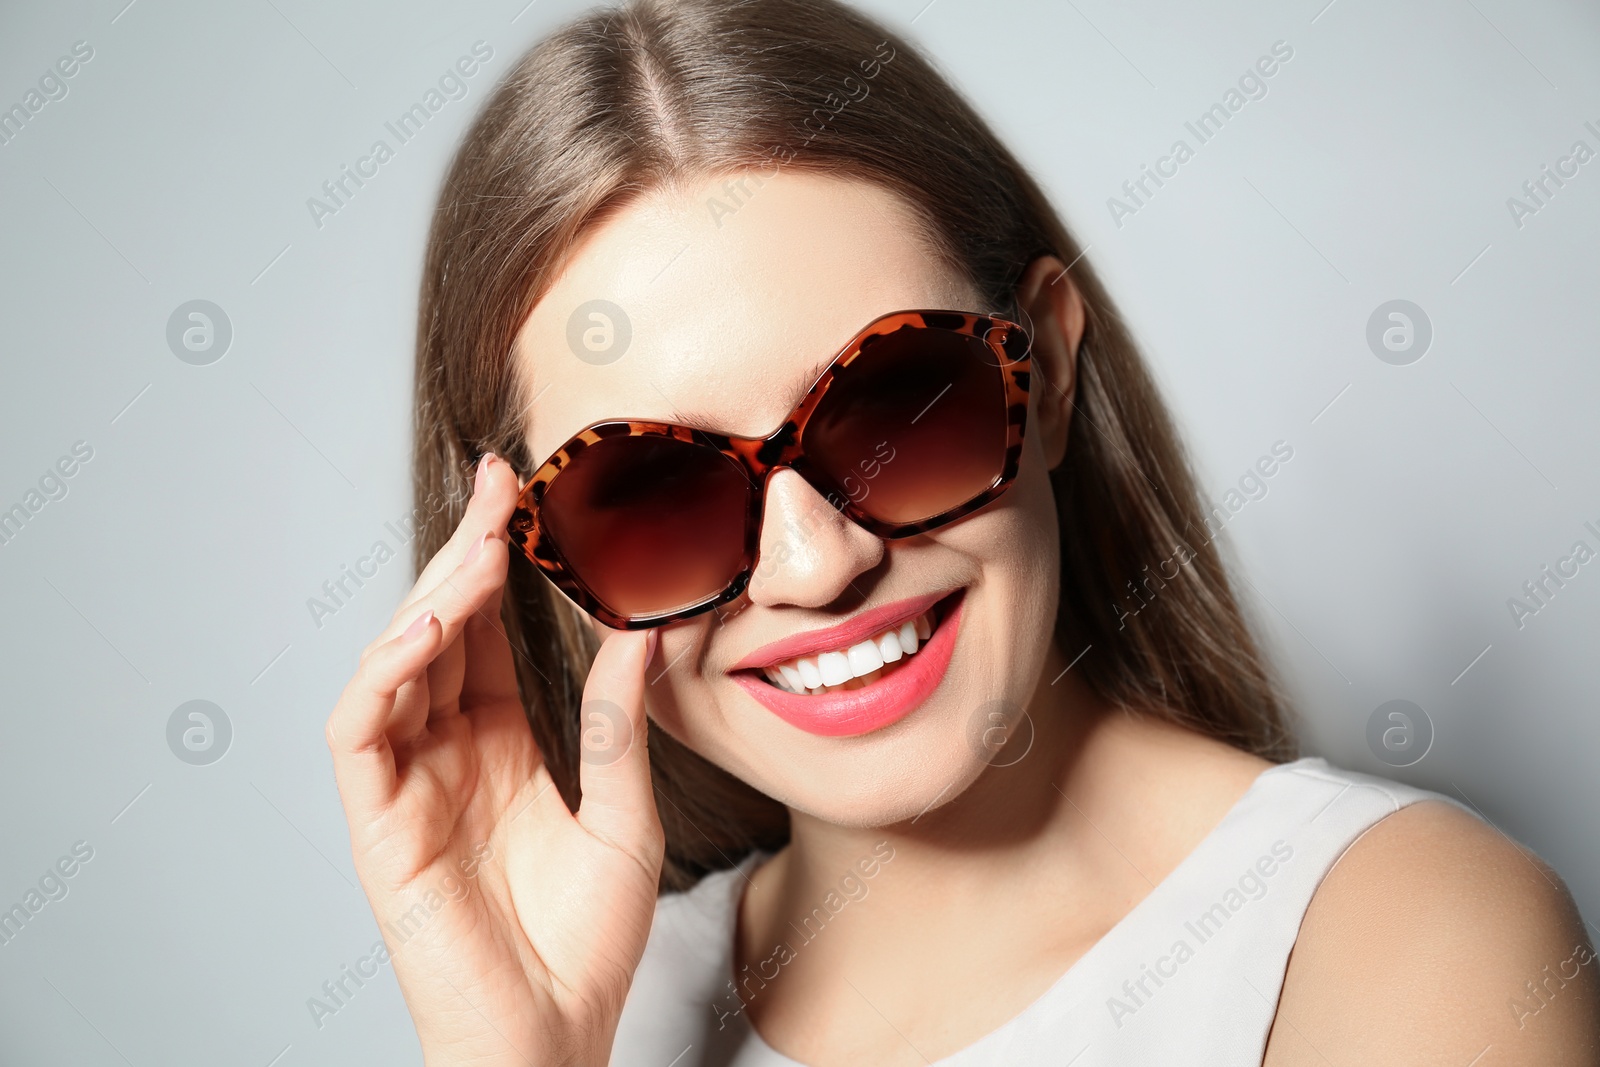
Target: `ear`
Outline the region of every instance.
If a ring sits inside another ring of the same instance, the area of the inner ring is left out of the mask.
[[[1051,254],[1031,261],[1016,288],[1019,304],[1029,318],[1032,331],[1032,372],[1035,409],[1034,423],[1049,469],[1054,470],[1064,458],[1076,392],[1078,351],[1087,322],[1083,300],[1061,260]]]

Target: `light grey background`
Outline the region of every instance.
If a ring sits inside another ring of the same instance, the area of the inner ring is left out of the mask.
[[[321,727],[356,658],[408,585],[407,550],[387,527],[408,513],[408,419],[414,304],[427,217],[449,152],[489,89],[530,43],[581,6],[556,0],[454,3],[117,0],[6,6],[0,17],[0,108],[16,103],[80,39],[95,55],[0,153],[4,389],[0,391],[0,510],[12,508],[78,440],[94,455],[0,552],[2,617],[0,910],[15,905],[78,840],[95,853],[0,954],[0,1063],[318,1065],[421,1062],[389,969],[317,1027],[306,1003],[379,938],[353,872]],[[1506,201],[1580,139],[1600,148],[1600,15],[1591,3],[1476,0],[1250,2],[871,0],[867,7],[925,46],[1014,146],[1054,197],[1127,314],[1190,439],[1205,490],[1216,500],[1280,439],[1295,453],[1221,535],[1245,579],[1239,585],[1299,703],[1308,751],[1457,796],[1556,865],[1591,918],[1600,916],[1595,830],[1600,562],[1589,564],[1519,629],[1506,602],[1581,538],[1600,550],[1595,406],[1600,160],[1590,162],[1519,228]],[[314,223],[306,200],[357,158],[478,39],[494,58],[335,215]],[[1142,208],[1116,225],[1106,201],[1176,139],[1280,39],[1294,58]],[[1397,698],[1423,707],[1437,735],[1421,763],[1388,771],[1365,740],[1372,710]],[[1365,342],[1368,315],[1393,298],[1416,302],[1433,323],[1431,350],[1408,367],[1380,362]],[[234,331],[226,356],[202,367],[176,359],[165,338],[170,314],[195,298],[223,307]],[[231,747],[209,766],[181,761],[167,745],[168,718],[189,700],[214,701],[232,723]],[[306,603],[381,538],[400,554],[319,629]]]

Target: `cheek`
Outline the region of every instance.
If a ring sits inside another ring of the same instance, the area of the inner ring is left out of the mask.
[[[981,568],[983,581],[1021,600],[1035,599],[1045,593],[1048,604],[1023,613],[1032,624],[1053,622],[1055,606],[1059,598],[1060,564],[1060,527],[1053,486],[1036,438],[1026,441],[1018,475],[1004,496],[973,520],[948,527],[948,543],[973,556]]]
[[[1010,506],[1019,513],[1019,539],[1025,543],[1035,565],[1050,572],[1049,585],[1054,589],[1059,583],[1060,526],[1054,488],[1036,437],[1026,443],[1018,476],[1006,496],[1015,498]]]
[[[688,620],[666,626],[662,629],[657,651],[645,671],[645,709],[654,727],[661,729],[676,740],[698,751],[706,747],[702,735],[716,731],[714,715],[689,713],[685,710],[712,706],[704,697],[706,680],[700,673],[700,661],[707,641],[717,626],[717,612],[713,611]]]
[[[949,528],[943,542],[971,558],[978,583],[973,608],[982,607],[981,620],[975,613],[968,635],[974,648],[962,665],[980,693],[1001,693],[1017,704],[1027,703],[1054,637],[1054,626],[1060,602],[1060,528],[1054,489],[1037,443],[1029,442],[1017,478],[1004,496],[987,510]]]

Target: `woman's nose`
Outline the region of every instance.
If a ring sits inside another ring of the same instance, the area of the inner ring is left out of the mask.
[[[767,482],[758,560],[747,590],[752,602],[766,606],[787,605],[822,608],[838,599],[859,575],[881,562],[885,549],[882,539],[851,522],[796,472],[786,468],[772,473]]]

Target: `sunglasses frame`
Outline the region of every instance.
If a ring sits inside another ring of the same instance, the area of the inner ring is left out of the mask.
[[[839,350],[780,428],[762,438],[741,438],[672,423],[628,419],[600,421],[581,430],[554,452],[522,487],[508,526],[508,540],[583,610],[612,629],[643,629],[694,616],[742,596],[759,561],[759,539],[768,476],[780,468],[791,468],[855,524],[884,539],[898,539],[936,529],[976,511],[1000,496],[1012,484],[1018,471],[1026,425],[1031,371],[1031,340],[1023,326],[1006,319],[979,313],[936,310],[908,310],[889,313],[872,321]],[[1007,440],[1001,471],[985,490],[946,511],[913,523],[888,523],[866,513],[830,477],[811,465],[802,446],[806,425],[841,370],[871,352],[874,342],[906,328],[935,330],[971,336],[985,342],[996,356],[1006,396]],[[687,607],[647,615],[619,616],[606,607],[571,569],[540,523],[540,507],[547,488],[581,450],[609,437],[666,437],[714,449],[739,467],[752,485],[746,510],[745,551],[740,571],[725,588]]]

